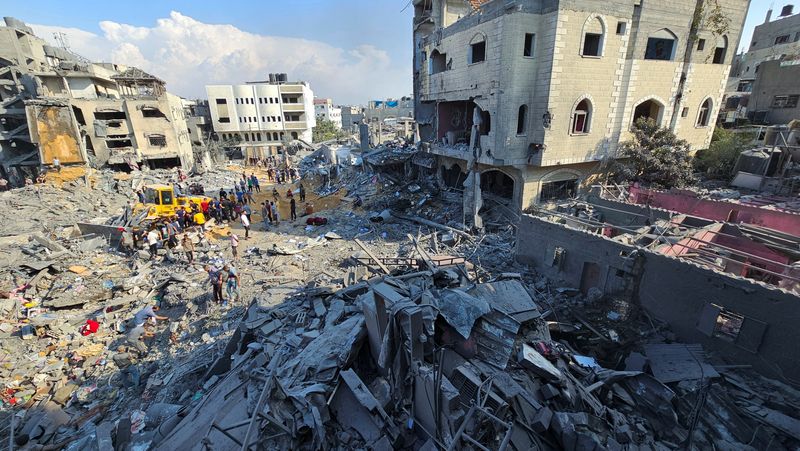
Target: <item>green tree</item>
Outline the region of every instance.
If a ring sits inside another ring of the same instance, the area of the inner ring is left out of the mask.
[[[659,127],[653,120],[646,118],[640,118],[634,124],[631,130],[633,134],[633,139],[620,144],[619,151],[619,158],[612,167],[613,178],[620,182],[629,182],[636,181],[649,185],[663,188],[682,187],[694,182],[693,170],[690,154],[690,145],[684,140],[678,139],[674,133],[667,128]]]
[[[317,119],[316,124],[312,131],[312,137],[314,142],[317,143],[330,140],[343,138],[347,136],[347,133],[336,127],[335,123],[326,119]]]
[[[754,137],[752,133],[737,133],[721,128],[716,128],[713,134],[712,140],[708,149],[698,151],[695,157],[694,163],[695,167],[698,171],[706,173],[710,177],[726,180],[730,180],[733,175],[733,170],[737,160],[741,152],[751,147],[751,143]]]

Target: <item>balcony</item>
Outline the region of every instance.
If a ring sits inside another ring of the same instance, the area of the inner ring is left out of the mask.
[[[303,112],[305,111],[305,107],[304,103],[285,103],[281,105],[284,112]]]
[[[284,122],[285,129],[288,130],[304,130],[308,128],[307,123],[306,121],[286,121],[288,122]]]
[[[296,84],[294,85],[289,85],[283,84],[285,85],[280,85],[280,90],[281,94],[290,94],[288,93],[302,94],[303,92],[303,85]]]

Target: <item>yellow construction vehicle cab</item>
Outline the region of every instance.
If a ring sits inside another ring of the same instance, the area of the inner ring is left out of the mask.
[[[186,207],[190,210],[190,203],[195,203],[199,206],[203,200],[211,201],[211,198],[204,196],[176,196],[172,185],[155,185],[146,185],[143,190],[145,200],[145,204],[137,203],[133,211],[138,212],[147,209],[147,219],[153,219],[173,216],[179,208]]]

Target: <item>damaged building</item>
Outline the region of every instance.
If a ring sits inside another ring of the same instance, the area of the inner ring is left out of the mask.
[[[539,0],[511,1],[414,0],[414,80],[415,114],[421,138],[439,158],[438,166],[444,183],[464,190],[464,204],[468,219],[480,226],[480,211],[498,203],[517,212],[533,204],[573,196],[604,160],[614,157],[618,143],[630,138],[629,126],[640,117],[651,118],[689,142],[694,150],[707,147],[712,135],[715,116],[749,2],[745,0],[704,1],[692,0],[665,3],[620,0],[603,2]],[[721,30],[707,25],[710,14],[723,15],[730,25]],[[705,19],[693,22],[695,15]]]
[[[654,319],[668,323],[680,341],[700,343],[733,364],[748,365],[774,377],[794,379],[800,375],[800,355],[785,344],[797,342],[796,305],[800,279],[798,270],[800,234],[797,209],[777,211],[764,204],[710,200],[693,197],[686,193],[653,191],[633,185],[620,193],[607,189],[588,195],[585,200],[560,204],[556,210],[539,210],[523,216],[519,229],[517,259],[534,267],[542,274],[587,293],[594,291],[611,297],[636,298]],[[524,243],[548,243],[542,246],[531,246]]]
[[[40,165],[51,165],[56,158],[63,164],[87,163],[93,166],[146,164],[152,167],[192,167],[193,160],[189,135],[180,98],[167,92],[164,81],[137,68],[107,63],[92,63],[64,48],[51,46],[34,34],[32,29],[17,19],[5,17],[5,26],[0,28],[0,76],[3,80],[0,96],[0,147],[0,165],[1,175],[18,185],[25,177],[34,176]]]

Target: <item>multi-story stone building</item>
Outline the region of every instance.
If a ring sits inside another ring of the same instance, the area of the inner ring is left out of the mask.
[[[629,138],[631,124],[640,117],[648,117],[687,140],[695,150],[708,146],[734,50],[737,44],[750,0],[679,0],[668,2],[649,0],[414,0],[414,81],[415,115],[423,142],[429,142],[444,183],[464,188],[465,209],[473,223],[481,223],[477,214],[488,199],[517,209],[571,194],[594,173],[601,160],[614,158],[618,143]],[[710,14],[726,19],[728,26],[708,26]]]
[[[339,107],[334,107],[332,99],[328,98],[316,98],[314,102],[315,115],[317,120],[326,120],[330,121],[335,125],[337,129],[342,129],[343,124],[342,117],[342,109]]]
[[[63,164],[88,163],[98,167],[108,164],[146,164],[154,167],[175,166],[192,167],[193,158],[180,98],[167,92],[163,81],[136,68],[118,64],[92,63],[64,48],[51,46],[34,34],[32,29],[17,19],[5,17],[5,26],[0,27],[0,152],[0,175],[16,183],[36,173],[41,165],[51,165],[56,158]]]
[[[731,123],[745,118],[757,123],[783,123],[796,117],[797,97],[800,93],[800,81],[796,78],[784,78],[792,75],[779,69],[793,66],[800,58],[800,14],[793,14],[793,5],[787,5],[782,8],[779,16],[776,20],[772,20],[773,9],[768,10],[764,23],[755,27],[753,35],[745,53],[738,55],[730,75],[725,95],[725,114],[723,120]],[[780,64],[770,65],[771,70],[769,74],[763,73],[764,63],[770,61],[780,61]],[[778,87],[783,90],[763,89],[759,92],[753,89],[757,81],[763,87]]]
[[[250,82],[239,85],[207,85],[206,90],[208,98],[213,128],[220,140],[234,143],[242,148],[249,158],[262,158],[276,153],[289,141],[297,139],[312,143],[312,129],[316,124],[313,102],[314,96],[309,84],[305,82],[289,82],[285,74],[270,74],[270,80]]]

